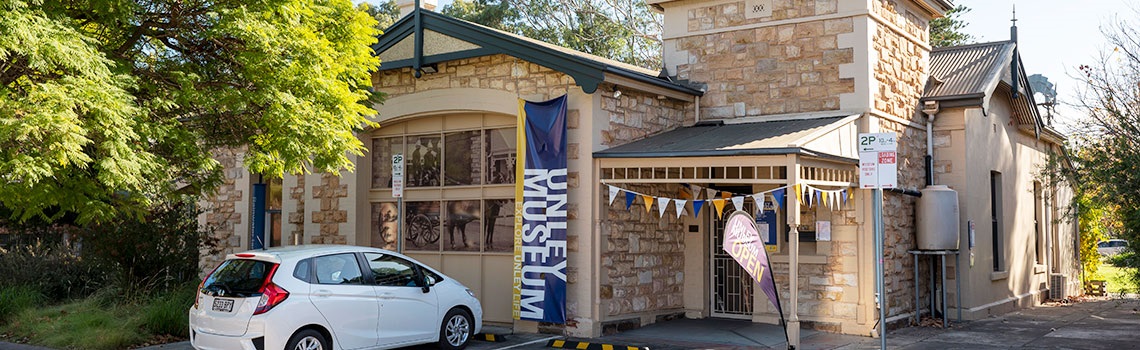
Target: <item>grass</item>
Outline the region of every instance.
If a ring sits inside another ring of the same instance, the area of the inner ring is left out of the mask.
[[[1097,272],[1093,279],[1106,280],[1106,291],[1110,294],[1118,294],[1122,292],[1131,293],[1138,293],[1138,288],[1131,278],[1131,276],[1134,272],[1133,268],[1118,267],[1108,263],[1102,263],[1098,268]]]
[[[0,332],[8,336],[7,340],[62,349],[127,349],[149,344],[185,338],[187,331],[187,310],[193,300],[193,286],[134,301],[115,300],[104,292],[88,298],[46,307],[27,307],[11,316],[0,327]]]

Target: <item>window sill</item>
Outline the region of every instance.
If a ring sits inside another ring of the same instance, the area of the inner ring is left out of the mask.
[[[1006,271],[998,271],[996,272],[991,272],[990,277],[991,281],[1003,280],[1008,278],[1010,272]]]
[[[1045,265],[1039,264],[1035,264],[1033,270],[1035,275],[1036,274],[1041,274],[1045,273],[1047,269]]]

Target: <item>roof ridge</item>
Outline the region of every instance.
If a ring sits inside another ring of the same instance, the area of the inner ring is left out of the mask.
[[[968,49],[987,46],[996,46],[1000,44],[1017,44],[1013,41],[1009,40],[1005,40],[1001,41],[997,41],[962,45],[943,47],[934,48],[931,52],[933,53],[947,51],[951,51]]]

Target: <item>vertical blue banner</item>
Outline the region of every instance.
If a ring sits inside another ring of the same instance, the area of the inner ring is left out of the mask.
[[[252,185],[252,204],[253,208],[251,216],[252,232],[251,230],[250,247],[251,250],[264,249],[266,207],[267,203],[266,190],[267,186],[264,182]]]
[[[563,96],[544,102],[527,102],[520,99],[519,114],[519,171],[521,176],[516,176],[515,262],[513,312],[516,319],[565,324],[566,279],[567,183],[566,125],[567,97]]]

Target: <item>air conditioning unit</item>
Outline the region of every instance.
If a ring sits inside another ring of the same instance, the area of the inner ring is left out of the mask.
[[[1050,274],[1049,285],[1049,300],[1061,300],[1067,298],[1067,275],[1058,273]]]

